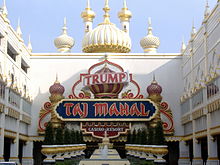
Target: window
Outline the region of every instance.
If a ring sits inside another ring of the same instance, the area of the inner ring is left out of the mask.
[[[183,115],[188,112],[190,111],[190,103],[189,99],[187,100],[183,103],[181,105],[181,114]]]
[[[16,55],[18,54],[12,46],[8,43],[7,52],[8,55],[15,61],[16,61]]]
[[[10,89],[9,90],[8,102],[12,105],[18,108],[20,108],[20,99],[19,95],[15,93],[15,92]]]
[[[199,105],[203,103],[203,90],[201,90],[195,94],[192,98],[192,108],[194,108]]]
[[[26,74],[29,67],[26,62],[22,59],[21,62],[21,68]]]
[[[208,99],[215,95],[219,93],[220,82],[220,78],[217,78],[217,79],[207,85],[207,97]]]
[[[5,83],[4,85],[1,81],[0,83],[0,99],[5,99]]]
[[[27,113],[30,114],[31,114],[31,103],[23,99],[22,110]]]

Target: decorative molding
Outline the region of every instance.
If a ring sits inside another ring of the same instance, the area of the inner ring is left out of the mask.
[[[1,104],[0,105],[0,113],[3,113],[4,111],[4,109],[5,105]]]
[[[182,138],[182,141],[188,141],[193,139],[193,135],[191,134],[189,135],[187,135]]]
[[[28,116],[24,114],[22,114],[22,118],[21,121],[29,125],[31,124],[31,117]]]
[[[205,115],[204,110],[204,108],[199,108],[201,109],[196,110],[193,112],[192,113],[192,119],[194,120],[199,118]]]
[[[211,103],[207,105],[208,113],[214,112],[215,111],[220,110],[220,99],[219,99],[217,100],[216,100]]]
[[[184,116],[181,118],[181,121],[182,125],[190,122],[191,121],[190,114],[188,114]]]
[[[196,139],[202,138],[207,136],[207,130],[203,130],[201,131],[195,132],[195,135]]]
[[[11,108],[8,108],[8,114],[5,114],[13,118],[18,119],[20,118],[20,112],[17,111]]]

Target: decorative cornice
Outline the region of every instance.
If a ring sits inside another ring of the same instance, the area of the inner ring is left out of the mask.
[[[205,115],[204,110],[204,108],[199,108],[201,109],[196,110],[193,112],[192,113],[192,119],[194,120],[199,118]]]
[[[20,118],[20,112],[17,111],[11,108],[8,108],[8,114],[5,114],[13,118],[18,119]]]
[[[181,124],[183,125],[187,123],[191,122],[190,114],[188,114],[184,116],[181,118]]]
[[[220,99],[219,99],[217,100],[216,100],[211,103],[207,105],[208,113],[214,112],[215,111],[220,110]]]

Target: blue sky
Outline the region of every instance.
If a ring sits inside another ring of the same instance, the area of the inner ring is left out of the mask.
[[[6,0],[7,7],[9,15],[8,16],[12,26],[16,29],[19,16],[20,18],[21,29],[23,33],[23,38],[27,44],[28,40],[28,35],[30,34],[34,53],[38,53],[57,52],[53,42],[56,37],[61,34],[61,30],[63,23],[63,18],[67,17],[68,34],[73,37],[75,41],[75,45],[72,49],[72,53],[82,52],[81,44],[84,33],[83,21],[80,16],[81,13],[84,9],[86,4],[86,0]],[[200,28],[203,18],[204,11],[206,0],[127,0],[127,4],[130,11],[132,12],[133,16],[130,23],[130,35],[132,42],[132,52],[137,53],[142,53],[143,51],[139,43],[141,38],[145,36],[147,32],[147,21],[148,17],[152,17],[153,34],[159,37],[161,42],[158,52],[163,53],[175,53],[179,52],[182,38],[184,35],[185,41],[189,41],[193,18],[196,29]],[[103,12],[104,0],[90,0],[92,9],[96,12],[96,17],[94,20],[93,27],[96,27],[98,23],[102,22],[103,18]],[[117,16],[118,11],[122,8],[123,0],[109,0],[111,21],[120,27],[120,22]],[[209,4],[211,9],[216,5],[217,0],[209,0]]]

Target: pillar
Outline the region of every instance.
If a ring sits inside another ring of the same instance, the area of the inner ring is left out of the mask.
[[[203,163],[203,161],[201,157],[201,145],[198,140],[194,137],[193,140],[193,155],[194,155],[192,163],[194,165],[202,165]]]
[[[16,138],[14,139],[12,144],[11,145],[10,162],[11,161],[20,163],[19,162],[18,154],[19,152],[19,120],[17,120],[17,122],[15,130],[16,134]]]
[[[186,165],[190,164],[189,151],[189,147],[187,146],[185,141],[181,141],[179,145],[180,149],[180,155],[178,163],[180,165]]]
[[[4,112],[0,114],[0,128],[1,126],[0,135],[0,162],[3,161],[4,161],[4,156],[3,158],[4,152],[4,135],[5,121],[5,113]],[[4,109],[5,111],[5,106]]]
[[[31,141],[27,141],[24,146],[23,148],[23,152],[22,165],[27,165],[34,164],[33,159],[33,142]]]

